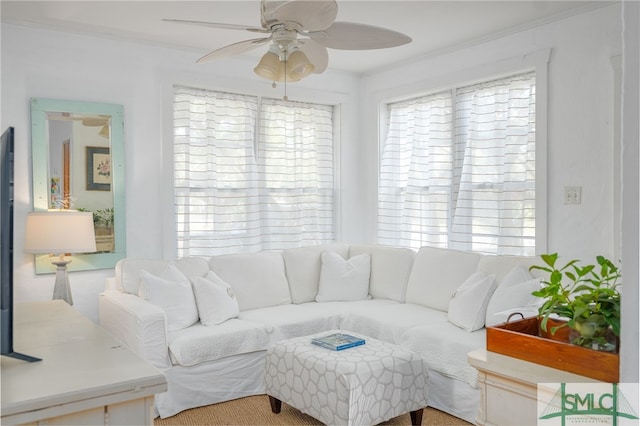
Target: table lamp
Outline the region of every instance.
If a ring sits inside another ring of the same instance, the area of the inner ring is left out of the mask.
[[[93,213],[68,210],[54,210],[56,211],[36,212],[29,213],[27,217],[24,247],[24,252],[48,254],[60,257],[53,257],[52,263],[57,267],[53,298],[65,300],[69,305],[74,305],[68,280],[67,265],[72,259],[65,258],[65,254],[78,253],[87,253],[96,251],[95,233],[93,221]]]

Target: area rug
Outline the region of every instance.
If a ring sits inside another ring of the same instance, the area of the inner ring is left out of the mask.
[[[269,401],[267,395],[259,395],[187,410],[166,419],[155,418],[154,426],[189,426],[212,425],[323,425],[319,421],[283,403],[281,412],[277,415],[271,412]],[[454,426],[471,424],[462,420],[432,408],[427,408],[423,413],[422,425]],[[382,423],[389,426],[412,425],[409,413]]]

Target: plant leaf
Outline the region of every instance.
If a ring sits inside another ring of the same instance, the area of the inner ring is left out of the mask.
[[[542,254],[541,257],[544,262],[548,265],[553,268],[558,257],[558,254],[556,253],[552,253],[554,254]]]

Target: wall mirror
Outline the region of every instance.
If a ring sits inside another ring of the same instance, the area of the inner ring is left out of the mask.
[[[122,105],[50,99],[34,98],[31,102],[32,136],[32,154],[34,211],[53,209],[70,209],[93,212],[97,252],[75,255],[67,269],[72,271],[113,268],[118,260],[126,256],[123,128],[123,109]],[[47,255],[35,255],[36,274],[55,273],[55,268]]]

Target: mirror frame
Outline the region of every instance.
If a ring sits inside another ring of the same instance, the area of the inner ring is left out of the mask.
[[[73,255],[73,260],[68,266],[68,271],[77,271],[114,268],[118,260],[126,257],[126,231],[125,220],[126,216],[125,203],[124,146],[123,135],[124,131],[123,114],[123,105],[112,104],[40,98],[31,98],[32,173],[33,197],[33,211],[47,211],[49,204],[49,153],[47,112],[61,112],[85,114],[111,115],[110,141],[112,170],[112,189],[114,201],[114,233],[115,247],[113,252],[107,253],[81,254]],[[35,255],[35,264],[36,274],[56,273],[56,269],[50,260],[50,255]]]

